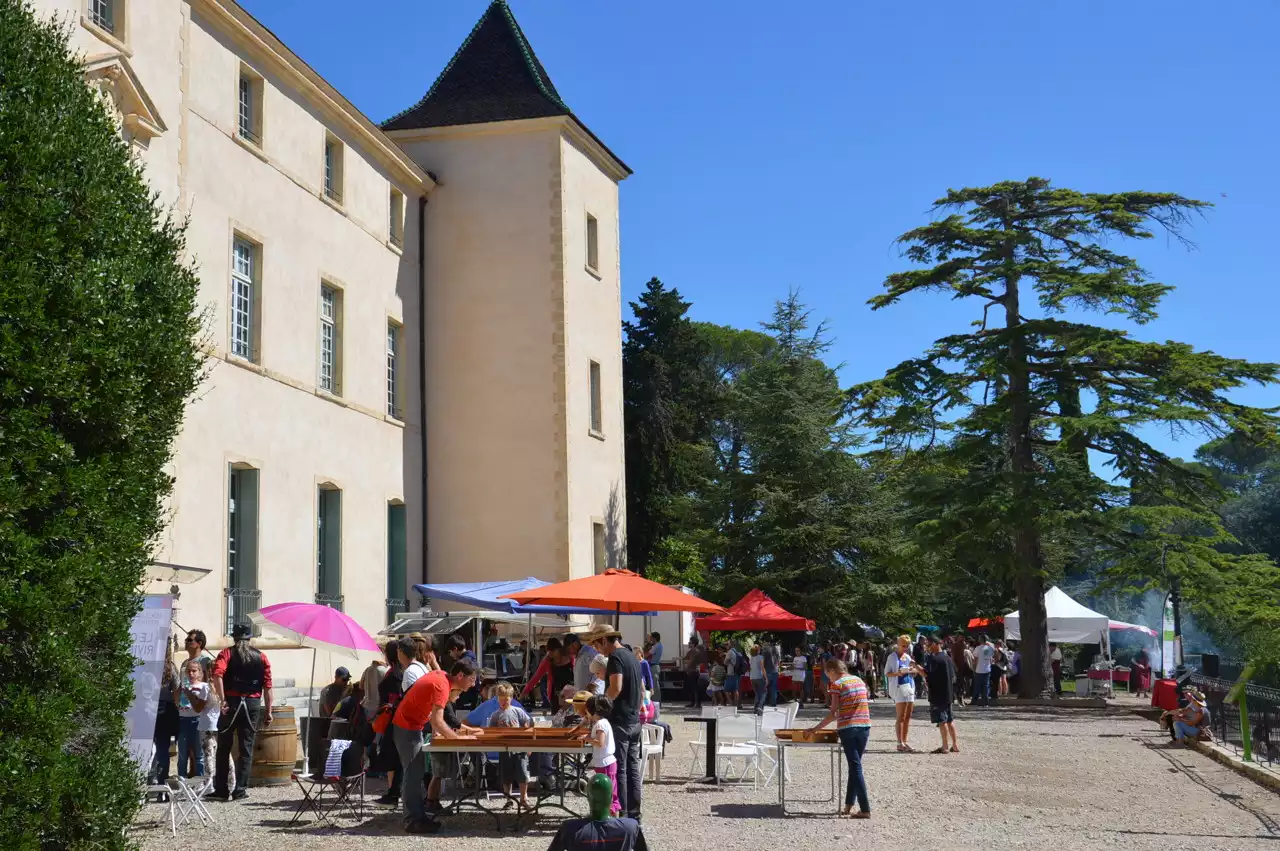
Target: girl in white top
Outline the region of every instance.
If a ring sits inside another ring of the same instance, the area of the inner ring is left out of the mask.
[[[797,647],[792,661],[792,686],[799,703],[803,708],[805,701],[804,688],[807,672],[808,660],[802,648]]]
[[[596,774],[605,774],[610,780],[614,791],[610,809],[611,815],[616,816],[621,812],[617,793],[618,773],[615,752],[615,741],[612,726],[607,719],[612,709],[612,704],[608,697],[601,695],[593,695],[587,702],[586,707],[589,729],[588,740],[592,747],[592,766]]]
[[[888,654],[884,668],[889,694],[894,701],[896,714],[895,731],[898,743],[896,748],[900,753],[913,751],[907,742],[912,711],[915,699],[915,689],[912,675],[924,673],[913,661],[910,651],[911,640],[909,636],[903,635],[898,638],[896,651]]]

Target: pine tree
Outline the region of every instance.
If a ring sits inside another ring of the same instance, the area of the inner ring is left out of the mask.
[[[638,302],[631,303],[636,321],[624,323],[623,366],[625,443],[627,483],[627,560],[632,569],[643,572],[653,559],[660,540],[678,532],[688,512],[684,502],[707,466],[708,401],[712,392],[705,345],[693,322],[687,316],[689,305],[676,290],[667,288],[655,277],[649,281]]]
[[[124,833],[138,807],[138,768],[125,749],[125,715],[133,697],[130,627],[152,545],[163,524],[162,501],[172,485],[164,469],[187,402],[199,379],[195,274],[182,264],[183,232],[159,210],[114,122],[67,51],[68,32],[38,20],[20,0],[0,0],[0,779],[0,836],[6,849],[113,849],[129,845]]]
[[[933,494],[941,525],[955,530],[973,524],[1008,543],[1008,561],[1021,614],[1024,696],[1039,694],[1048,678],[1047,637],[1044,598],[1048,542],[1091,534],[1110,523],[1107,509],[1125,501],[1125,491],[1092,471],[1088,452],[1100,454],[1133,487],[1186,492],[1201,479],[1143,440],[1137,431],[1147,423],[1220,432],[1271,433],[1276,426],[1270,414],[1233,403],[1226,394],[1246,382],[1274,382],[1278,367],[1227,358],[1180,343],[1140,342],[1125,332],[1064,319],[1066,310],[1098,311],[1146,324],[1171,286],[1152,281],[1137,262],[1107,247],[1116,238],[1149,239],[1157,226],[1179,240],[1192,214],[1208,205],[1175,194],[1144,192],[1086,193],[1056,188],[1042,178],[950,191],[935,204],[938,220],[900,236],[905,256],[917,267],[890,275],[871,305],[880,310],[917,291],[940,291],[982,308],[973,330],[939,339],[924,356],[897,365],[882,378],[853,389],[862,424],[874,428],[889,446],[911,454],[927,450],[963,473],[964,487]]]

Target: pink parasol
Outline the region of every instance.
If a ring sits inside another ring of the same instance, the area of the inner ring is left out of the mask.
[[[360,652],[381,652],[381,648],[365,629],[345,613],[325,605],[295,602],[270,605],[250,615],[250,620],[296,641],[301,645],[359,658]]]
[[[312,648],[311,683],[308,696],[308,715],[314,698],[314,685],[316,650],[323,649],[359,659],[359,651],[380,653],[381,649],[367,631],[345,613],[325,605],[295,602],[270,605],[248,616],[252,622],[292,639],[302,646]],[[308,741],[303,739],[304,759],[307,755]]]

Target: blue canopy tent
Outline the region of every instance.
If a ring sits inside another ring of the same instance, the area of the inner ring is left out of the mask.
[[[530,630],[532,634],[532,615],[543,614],[565,616],[579,614],[613,618],[615,610],[543,605],[521,605],[510,599],[498,599],[502,596],[532,590],[552,584],[534,577],[527,577],[523,579],[466,583],[414,584],[413,589],[427,598],[447,601],[474,608],[500,611],[512,614],[527,614],[530,618]],[[483,654],[483,649],[479,634],[474,642],[477,654]],[[529,657],[526,651],[525,672],[529,670]]]

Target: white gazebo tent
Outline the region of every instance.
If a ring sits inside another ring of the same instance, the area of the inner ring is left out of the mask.
[[[1055,585],[1045,595],[1045,605],[1047,613],[1048,641],[1055,643],[1078,644],[1100,643],[1106,658],[1110,659],[1109,633],[1111,621],[1107,616],[1096,612],[1077,602]],[[1013,611],[1004,617],[1005,634],[1008,639],[1017,640],[1021,639],[1019,611]]]

